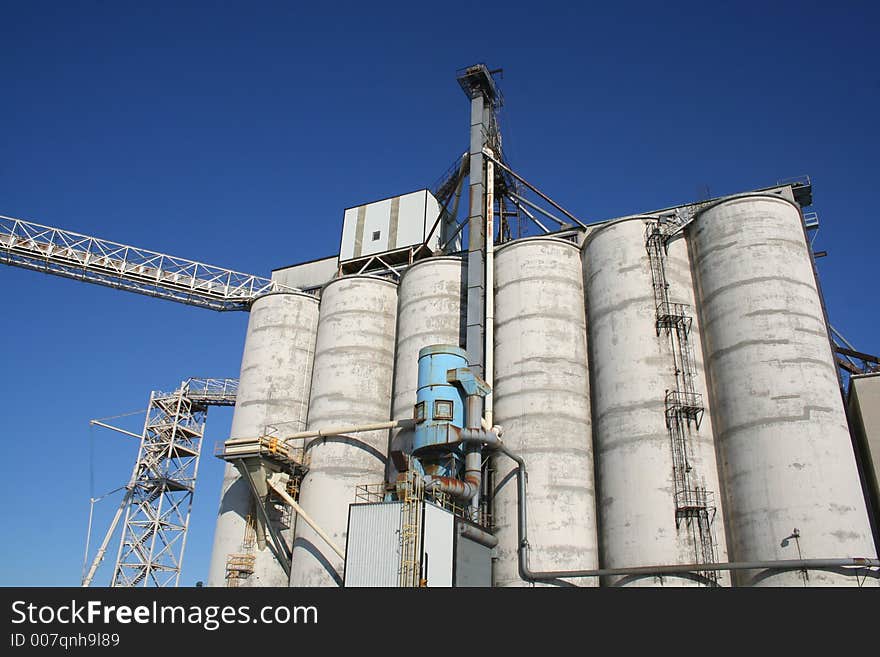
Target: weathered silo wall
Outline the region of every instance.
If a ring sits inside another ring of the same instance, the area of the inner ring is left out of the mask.
[[[309,430],[342,425],[353,425],[386,421],[390,418],[397,303],[397,284],[389,280],[366,276],[352,276],[335,279],[323,289],[317,335],[308,419]],[[308,442],[309,471],[303,479],[299,501],[303,508],[339,547],[345,548],[349,504],[355,501],[356,486],[384,481],[389,433],[384,430],[341,436],[322,437]],[[342,560],[305,522],[297,522],[290,582],[292,586],[341,586]]]
[[[528,472],[528,514],[531,570],[595,569],[598,565],[583,285],[578,248],[573,243],[551,238],[522,239],[498,248],[495,258],[495,331],[494,422],[504,427],[503,442],[525,460]],[[518,574],[517,505],[515,464],[504,456],[495,457],[493,522],[498,540],[493,576],[495,586],[524,585]],[[598,584],[590,579],[577,582],[582,585]]]
[[[651,262],[646,247],[646,228],[654,219],[635,217],[603,224],[587,236],[582,250],[590,356],[593,427],[596,454],[600,552],[603,568],[698,563],[726,560],[722,514],[708,509],[710,538],[714,535],[715,553],[708,556],[696,519],[678,515],[676,475],[673,437],[667,424],[666,392],[677,389],[676,360],[668,333],[657,330],[657,308]],[[706,408],[698,430],[695,422],[683,422],[681,439],[695,480],[717,494],[718,478],[714,452],[711,412]],[[663,256],[669,301],[693,306],[693,293],[686,247],[680,239],[672,241]],[[696,392],[705,394],[706,379],[700,352],[698,327],[692,325],[689,336],[693,349],[693,384]],[[686,586],[695,583],[677,576],[653,577],[612,579],[608,583],[642,586]],[[727,576],[721,575],[718,582],[724,584]]]
[[[731,556],[736,561],[791,559],[804,558],[873,557],[874,551],[823,313],[798,207],[787,201],[770,195],[752,195],[726,200],[706,209],[688,229],[699,293],[699,301],[726,497]],[[816,571],[805,574],[797,570],[768,577],[762,583],[773,585],[856,585],[856,578]],[[742,573],[737,579],[744,584],[753,573]]]
[[[422,347],[437,344],[448,344],[464,346],[466,326],[466,262],[460,257],[433,257],[415,263],[402,275],[399,285],[392,419],[411,418],[415,402],[418,379],[418,353]],[[410,453],[412,446],[413,429],[400,429],[392,432],[390,449]],[[389,459],[388,480],[394,482],[397,472]]]
[[[251,308],[242,361],[238,391],[231,429],[230,439],[264,435],[270,426],[277,426],[282,435],[305,429],[319,309],[318,298],[302,294],[271,294],[256,299]],[[232,554],[243,554],[247,516],[253,512],[252,496],[248,484],[231,464],[226,464],[208,579],[208,586],[226,586],[227,557]],[[286,586],[287,577],[270,549],[253,547],[255,561],[253,574],[239,582],[239,586]],[[291,529],[283,528],[281,534],[292,543]]]

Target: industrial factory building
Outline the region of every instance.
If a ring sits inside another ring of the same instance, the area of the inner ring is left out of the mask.
[[[471,106],[469,147],[437,185],[343,210],[339,254],[274,270],[270,280],[132,249],[18,220],[3,219],[0,258],[11,264],[224,311],[250,311],[239,381],[191,381],[165,396],[154,394],[134,475],[85,583],[89,584],[117,525],[122,525],[113,586],[177,585],[207,408],[235,404],[231,433],[214,453],[226,462],[207,585],[212,587],[417,586],[877,586],[880,363],[874,357],[836,342],[821,294],[811,242],[812,181],[802,178],[732,195],[599,221],[580,220],[507,163],[496,115],[503,99],[489,68],[476,64],[457,75]]]

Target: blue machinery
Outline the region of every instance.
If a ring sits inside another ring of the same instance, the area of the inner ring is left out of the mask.
[[[468,367],[467,353],[459,347],[450,345],[431,345],[419,351],[417,400],[414,411],[413,469],[424,477],[425,492],[446,494],[470,504],[472,520],[477,518],[482,486],[482,443],[497,437],[481,428],[484,398],[492,391],[490,387]]]

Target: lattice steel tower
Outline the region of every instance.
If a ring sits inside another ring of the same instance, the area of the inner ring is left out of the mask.
[[[115,587],[150,586],[178,586],[208,407],[212,405],[234,405],[237,386],[237,379],[188,379],[173,393],[152,392],[147,412],[138,457],[126,492],[127,508],[111,584]]]

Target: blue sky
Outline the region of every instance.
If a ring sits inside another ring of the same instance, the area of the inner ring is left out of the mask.
[[[774,184],[780,178],[810,174],[821,225],[815,248],[829,251],[819,268],[832,323],[863,351],[879,352],[876,255],[880,237],[876,200],[880,70],[876,43],[880,14],[876,3],[771,2],[744,7],[714,3],[605,3],[594,9],[583,3],[248,3],[0,2],[0,89],[0,213],[259,274],[337,251],[343,207],[430,185],[467,146],[468,104],[455,80],[455,70],[479,61],[504,69],[502,122],[507,158],[525,176],[583,219],[597,220],[686,202]],[[247,317],[245,313],[222,314],[2,266],[2,366],[2,491],[6,513],[0,585],[78,585],[92,482],[96,496],[126,482],[136,453],[135,440],[89,426],[87,420],[145,408],[151,389],[171,389],[188,376],[237,376]],[[222,467],[205,449],[181,583],[192,584],[206,576]],[[227,409],[210,410],[206,448],[226,437],[232,412]],[[95,532],[103,532],[115,505],[112,500],[98,504]],[[140,417],[118,420],[139,433]],[[109,581],[108,567],[96,583]]]

